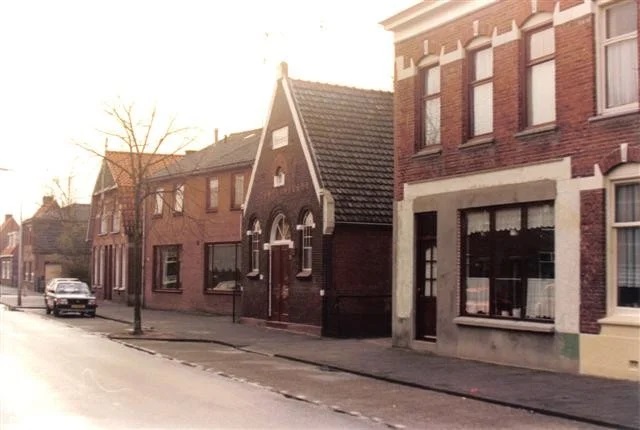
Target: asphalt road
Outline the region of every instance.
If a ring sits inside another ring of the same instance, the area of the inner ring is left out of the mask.
[[[329,408],[292,400],[262,387],[241,382],[132,349],[67,324],[63,319],[43,318],[33,314],[6,311],[0,306],[0,425],[1,429],[65,428],[69,429],[116,428],[190,429],[199,428],[291,428],[384,428],[381,424],[359,417],[335,413]]]
[[[103,406],[91,406],[90,410],[102,408],[111,413],[103,412],[91,422],[102,428],[130,427],[126,421],[100,421],[131,412],[138,400],[116,395],[111,399],[95,387],[95,380],[108,389],[139,390],[137,382],[153,377],[152,396],[149,404],[139,404],[140,416],[134,416],[133,424],[141,424],[148,428],[199,428],[201,420],[191,424],[191,413],[185,404],[204,404],[204,428],[278,428],[297,427],[288,412],[284,421],[232,422],[207,421],[208,403],[217,404],[215,393],[227,385],[218,386],[218,380],[242,386],[270,399],[274,396],[287,405],[301,405],[346,420],[346,427],[353,428],[373,425],[378,421],[388,426],[400,428],[467,429],[511,428],[528,429],[583,429],[596,427],[563,419],[535,414],[525,411],[367,378],[210,343],[133,340],[127,340],[128,344],[152,354],[122,346],[96,335],[124,330],[127,325],[100,318],[53,317],[45,315],[43,310],[30,310],[26,312],[3,313],[10,317],[2,320],[2,340],[8,332],[13,337],[23,337],[24,348],[31,348],[30,342],[53,342],[55,350],[60,346],[58,338],[65,338],[63,358],[70,354],[69,361],[81,356],[82,367],[75,365],[70,377],[79,373],[83,375],[75,384],[91,394],[92,405],[96,402]],[[309,418],[301,428],[340,428],[343,424]],[[267,405],[266,400],[251,400],[249,407],[243,401],[236,403],[242,414],[254,415],[254,405]],[[153,411],[158,408],[170,418],[157,420]],[[160,365],[159,361],[168,366],[148,377],[148,372]],[[78,351],[74,345],[84,345],[89,339],[93,344]],[[3,357],[17,355],[3,346]],[[103,361],[106,367],[97,367]],[[69,390],[62,384],[63,392]],[[108,402],[117,402],[117,407]]]

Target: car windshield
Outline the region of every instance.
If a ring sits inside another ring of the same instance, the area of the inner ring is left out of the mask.
[[[86,283],[59,283],[56,288],[56,293],[61,294],[90,294],[90,291]]]

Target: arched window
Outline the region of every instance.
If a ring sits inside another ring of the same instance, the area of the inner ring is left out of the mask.
[[[261,228],[259,220],[255,220],[252,227],[251,234],[251,272],[259,273],[260,264],[260,254]]]
[[[274,177],[274,187],[279,187],[284,185],[285,181],[285,173],[283,168],[279,167],[276,170]]]
[[[312,269],[312,231],[315,226],[312,212],[307,212],[303,219],[303,224],[299,227],[301,227],[301,242],[302,246],[301,261],[301,267],[302,271],[310,273]]]
[[[286,220],[285,216],[282,214],[278,214],[274,220],[271,232],[271,242],[291,241],[291,235],[289,223]]]

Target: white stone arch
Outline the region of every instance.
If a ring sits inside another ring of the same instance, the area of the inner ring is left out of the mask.
[[[295,247],[292,239],[292,235],[291,226],[284,214],[281,212],[274,217],[271,228],[270,235],[270,246],[287,245],[291,248]]]

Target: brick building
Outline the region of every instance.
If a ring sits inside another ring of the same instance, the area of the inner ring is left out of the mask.
[[[392,180],[392,93],[351,88],[289,79],[286,66],[283,62],[252,172],[244,213],[243,272],[245,276],[242,311],[243,321],[332,336],[368,336],[389,334],[390,319]]]
[[[188,153],[180,161],[157,172],[148,179],[147,184],[154,193],[154,198],[146,200],[144,267],[145,306],[157,309],[197,310],[221,314],[234,314],[233,304],[239,303],[240,252],[242,215],[241,207],[245,194],[261,131],[257,129],[232,134],[202,150]]]
[[[4,221],[0,227],[0,284],[17,287],[19,258],[18,254],[19,250],[19,225],[11,214],[7,214]]]
[[[91,244],[91,284],[99,299],[115,301],[130,304],[134,304],[134,274],[130,262],[135,258],[133,246],[132,227],[134,223],[134,187],[138,168],[146,170],[145,175],[150,175],[179,159],[178,155],[137,153],[126,151],[105,151],[100,171],[96,180],[92,196],[90,222],[88,223],[87,238]]]
[[[53,196],[44,196],[40,207],[31,218],[22,222],[23,286],[32,290],[43,291],[44,286],[51,278],[60,277],[77,277],[86,281],[89,275],[89,248],[85,240],[86,228],[89,212],[89,204],[71,204],[61,208]]]
[[[395,191],[393,344],[442,354],[529,367],[630,379],[639,379],[640,337],[640,124],[638,72],[638,1],[558,0],[448,2],[439,0],[422,2],[382,22],[395,35]]]

